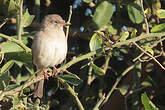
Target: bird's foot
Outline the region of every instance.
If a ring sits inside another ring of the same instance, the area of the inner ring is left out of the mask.
[[[44,69],[43,72],[44,77],[48,80],[48,77],[52,76],[50,75],[52,74],[48,72],[47,69]]]

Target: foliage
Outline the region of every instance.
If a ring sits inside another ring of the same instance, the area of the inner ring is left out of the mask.
[[[48,6],[48,4],[41,2],[40,9],[36,3],[34,7],[30,1],[16,0],[1,0],[0,3],[0,42],[1,47],[0,58],[0,104],[2,108],[22,110],[27,109],[68,109],[73,110],[77,108],[81,110],[100,109],[112,108],[114,110],[126,109],[131,109],[135,110],[144,108],[147,110],[156,110],[165,108],[163,101],[157,102],[156,99],[161,99],[158,95],[164,95],[164,85],[165,59],[164,47],[165,31],[165,7],[162,5],[165,1],[155,0],[104,0],[75,0],[74,3],[70,2],[67,4],[73,4],[73,9],[73,14],[77,14],[77,10],[80,17],[82,16],[86,19],[80,19],[80,23],[77,23],[76,17],[72,15],[71,28],[68,41],[69,45],[67,63],[57,69],[65,72],[62,74],[58,73],[55,77],[50,77],[45,85],[45,96],[42,100],[33,98],[31,94],[34,90],[34,84],[43,78],[36,75],[37,71],[32,63],[32,54],[30,49],[35,31],[33,26],[39,25],[37,19],[49,13],[55,13],[53,10],[56,3],[46,0],[45,2],[51,3],[53,5]],[[81,24],[78,28],[83,27],[84,30],[74,32],[80,39],[75,44],[74,41],[78,37],[73,37],[73,41],[70,41],[70,37],[76,35],[72,33],[72,28],[77,26],[77,24]],[[11,27],[7,24],[11,24],[18,27],[16,29],[17,34],[13,34],[11,35],[9,30],[3,30],[5,26],[9,29]],[[120,109],[118,109],[112,104],[107,104],[108,101],[113,102],[122,102],[117,104]],[[67,18],[69,14],[60,13]],[[48,71],[52,72],[51,67]],[[62,12],[67,12],[62,9],[61,8]],[[71,48],[70,44],[75,46]],[[74,52],[70,52],[73,48]],[[10,107],[6,105],[10,103]],[[16,20],[15,23],[11,20]],[[83,51],[81,47],[85,48]],[[125,108],[122,107],[124,103]],[[51,12],[47,12],[48,9]]]

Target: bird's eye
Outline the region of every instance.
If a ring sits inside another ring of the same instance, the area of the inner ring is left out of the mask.
[[[54,21],[54,23],[59,23],[56,21]]]

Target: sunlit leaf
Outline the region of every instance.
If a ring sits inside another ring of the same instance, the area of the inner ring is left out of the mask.
[[[128,4],[127,7],[129,17],[132,22],[138,24],[143,22],[144,18],[141,12],[141,8],[138,4],[134,3],[130,3],[132,4]]]
[[[33,66],[25,64],[24,63],[25,68],[29,71],[30,74],[33,74],[34,73],[34,69]]]
[[[110,3],[106,1],[104,1],[100,3],[97,7],[94,13],[94,14],[93,18],[92,18],[96,27],[94,28],[98,29],[101,28],[101,27],[106,25],[109,21],[111,18],[113,14],[113,5]]]
[[[165,18],[165,9],[157,9],[156,11],[156,15],[161,19]]]
[[[154,52],[152,48],[148,46],[146,46],[144,47],[147,52],[148,52],[153,56],[154,56]]]
[[[59,77],[64,80],[64,81],[69,83],[75,86],[78,86],[82,81],[78,76],[70,74],[65,74],[67,75],[63,75]]]
[[[158,25],[157,25],[152,28],[151,31],[152,33],[165,32],[165,23],[163,23]]]
[[[13,52],[17,52],[24,51],[24,49],[22,47],[15,43],[10,41],[9,41],[2,43],[2,46],[1,51],[5,53]]]
[[[32,22],[35,16],[34,15],[30,15],[27,9],[26,10],[25,14],[24,12],[23,21],[23,26],[25,27],[29,26]]]
[[[131,34],[131,38],[136,37],[137,29],[134,29]]]
[[[151,0],[152,4],[152,8],[155,9],[160,9],[161,8],[161,4],[160,0]]]
[[[145,110],[160,110],[151,102],[146,93],[143,93],[141,96],[142,103],[144,106]]]
[[[14,63],[15,61],[15,65],[16,64],[21,68],[23,66],[23,62],[15,60]]]
[[[96,32],[92,37],[89,43],[90,50],[93,51],[98,49],[102,47],[102,43],[103,43],[102,39]]]
[[[7,11],[8,16],[12,17],[10,16],[16,16],[16,11],[17,13],[18,8],[17,8],[14,0],[10,0],[9,2],[8,9],[8,13]]]
[[[25,81],[29,79],[29,76],[28,75],[22,76],[20,75],[22,74],[18,74],[16,78],[16,84],[21,85],[19,84],[23,81]]]
[[[1,74],[5,73],[5,72],[9,71],[9,69],[13,66],[14,62],[15,61],[11,60],[7,62],[6,62],[1,69]]]
[[[144,14],[145,12],[145,16],[146,14],[148,19],[151,15],[151,8],[147,8],[146,10],[145,8]]]
[[[83,0],[83,2],[88,3],[92,2],[94,0]]]
[[[125,31],[122,35],[120,39],[121,42],[125,41],[129,36],[129,32],[127,31]]]
[[[141,85],[146,87],[151,86],[153,85],[148,81],[143,81],[141,84]]]
[[[105,71],[104,70],[93,63],[90,64],[90,65],[94,71],[95,74],[101,76],[101,75],[105,75]]]
[[[13,106],[13,108],[16,108],[17,105],[21,103],[19,103],[20,101],[20,99],[18,94],[12,94],[15,96],[11,98],[14,100],[12,100]]]

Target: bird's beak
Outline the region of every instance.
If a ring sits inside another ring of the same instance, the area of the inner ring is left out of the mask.
[[[67,26],[71,25],[71,23],[67,23],[64,21],[62,22],[61,23],[62,26]]]

